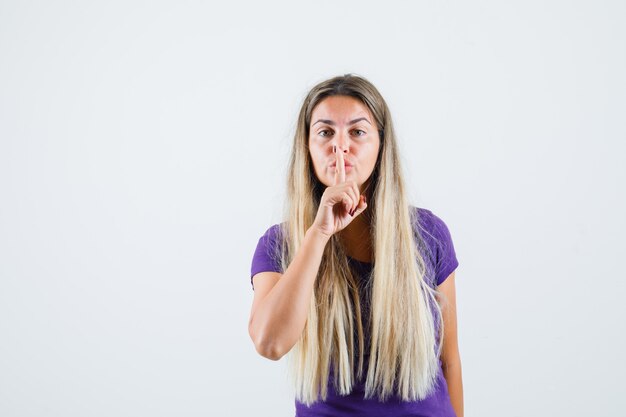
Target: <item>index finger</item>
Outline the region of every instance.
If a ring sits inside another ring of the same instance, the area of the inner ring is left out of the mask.
[[[344,163],[343,152],[335,146],[336,165],[335,178],[335,185],[343,183],[346,181],[345,176],[345,167]]]

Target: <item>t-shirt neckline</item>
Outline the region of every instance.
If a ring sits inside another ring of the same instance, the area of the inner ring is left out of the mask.
[[[349,256],[350,255],[346,255],[348,259],[353,261],[353,262],[365,265],[372,265],[372,263],[371,262],[367,262],[359,260]]]

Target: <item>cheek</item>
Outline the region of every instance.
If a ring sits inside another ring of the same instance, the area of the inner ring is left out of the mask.
[[[366,157],[365,158],[370,166],[375,164],[378,157],[378,154],[379,150],[377,147],[373,146],[371,148],[367,149]]]
[[[379,145],[375,147],[372,153],[372,159],[374,165],[379,156],[380,152],[380,145]]]
[[[309,153],[310,157],[314,165],[314,166],[319,167],[323,164],[324,158],[324,157],[321,150],[314,148],[316,147],[311,147]]]

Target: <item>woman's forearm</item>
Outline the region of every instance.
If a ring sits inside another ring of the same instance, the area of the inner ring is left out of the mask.
[[[454,363],[446,364],[444,362],[443,370],[444,376],[446,380],[451,402],[457,417],[464,417],[463,402],[462,368],[460,360]]]
[[[260,303],[249,322],[249,330],[255,344],[262,355],[277,361],[293,347],[301,335],[306,322],[314,286],[325,247],[329,237],[322,234],[313,229],[309,229],[306,233],[303,243],[289,266],[271,290]]]

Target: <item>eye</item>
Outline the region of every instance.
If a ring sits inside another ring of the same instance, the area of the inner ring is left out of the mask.
[[[357,136],[363,136],[367,133],[366,132],[360,129],[355,129],[354,132],[355,132]]]
[[[320,130],[318,133],[320,136],[325,137],[329,135],[330,130],[326,129],[322,129],[324,130]]]

